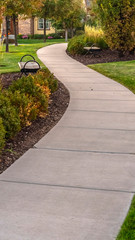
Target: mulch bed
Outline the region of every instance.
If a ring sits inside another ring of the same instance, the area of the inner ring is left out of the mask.
[[[103,50],[98,54],[100,54],[100,58],[99,56],[95,57],[90,54],[84,55],[74,55],[74,56],[70,54],[67,51],[67,54],[76,60],[84,64],[85,65],[100,63],[106,63],[111,62],[124,61],[135,60],[135,55],[132,55],[127,52],[123,57],[119,57],[118,51],[112,51],[109,49],[105,49],[107,50]]]
[[[30,126],[24,128],[12,139],[8,141],[5,147],[0,156],[0,174],[4,171],[29,149],[33,147],[42,137],[50,131],[52,127],[54,127],[63,115],[69,103],[69,93],[68,91],[62,83],[58,81],[58,90],[54,93],[52,94],[51,99],[49,106],[49,113],[46,118],[42,118],[38,117]],[[20,75],[19,73],[11,73],[9,74],[3,74],[2,77],[2,85],[5,89],[6,88],[13,82],[11,81],[16,81]]]

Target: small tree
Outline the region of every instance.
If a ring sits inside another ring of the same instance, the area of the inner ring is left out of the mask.
[[[15,44],[17,47],[17,30],[16,28],[17,24],[16,22],[18,15],[22,15],[30,17],[33,14],[31,13],[36,13],[34,12],[38,10],[37,9],[41,7],[42,3],[42,0],[13,0],[1,0],[1,4],[3,7],[4,11],[3,15],[5,16],[6,26],[6,52],[10,51],[9,50],[8,43],[8,25],[9,17],[13,19],[14,30],[15,38]]]
[[[46,20],[53,17],[54,16],[55,8],[55,0],[43,0],[41,9],[39,11],[38,10],[36,15],[44,19],[44,42],[46,42]]]
[[[132,36],[132,34],[135,30],[135,0],[107,0],[109,1],[103,0],[97,0],[98,10],[99,17],[100,17],[104,32],[106,37],[106,41],[109,46],[111,49],[115,49],[119,51],[119,55],[122,56],[127,50],[131,51],[134,47],[135,45],[134,40]]]
[[[56,10],[55,19],[57,23],[62,23],[63,27],[65,30],[65,41],[69,40],[68,39],[68,29],[73,29],[73,27],[79,26],[82,19],[82,14],[84,7],[83,2],[82,0],[76,1],[78,0],[56,0]]]

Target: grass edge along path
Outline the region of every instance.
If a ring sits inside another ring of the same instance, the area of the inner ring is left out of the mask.
[[[128,213],[126,218],[117,237],[116,240],[135,240],[135,196],[134,196],[132,201],[131,206]]]
[[[88,67],[110,78],[118,82],[126,87],[130,90],[135,94],[135,60],[131,61],[127,61],[117,62],[106,63],[98,64],[88,65]]]
[[[45,42],[44,44],[43,40],[31,39],[25,40],[25,39],[23,40],[18,40],[19,45],[17,47],[12,44],[9,45],[9,53],[6,53],[5,50],[5,44],[4,46],[0,48],[0,74],[7,73],[15,72],[19,72],[20,70],[18,64],[19,60],[20,62],[21,57],[27,54],[29,54],[35,57],[35,60],[38,61],[42,68],[44,66],[43,64],[38,58],[36,53],[38,49],[39,49],[46,46],[58,43],[62,43],[65,41],[62,39],[55,39],[47,40],[46,44]],[[23,59],[26,61],[26,60],[30,60],[32,58],[29,58],[31,57]]]
[[[118,82],[126,87],[134,93],[135,93],[135,62],[134,60],[132,61],[118,62],[108,63],[98,64],[88,65],[88,67],[110,78]],[[134,196],[128,213],[126,218],[116,239],[117,240],[135,240],[135,196]]]

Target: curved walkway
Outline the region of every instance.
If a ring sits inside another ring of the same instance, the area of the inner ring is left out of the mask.
[[[119,84],[88,68],[67,56],[65,52],[66,44],[57,44],[38,50],[38,56],[43,62],[56,76],[60,80],[66,85],[70,92],[71,97],[69,107],[60,122],[43,138],[36,144],[34,148],[25,153],[16,163],[1,175],[0,180],[0,239],[3,240],[108,240],[114,240],[126,215],[135,190],[135,95]]]

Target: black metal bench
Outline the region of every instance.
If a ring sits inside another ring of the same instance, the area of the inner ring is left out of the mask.
[[[86,51],[85,55],[90,54],[91,54],[91,58],[92,56],[96,57],[100,57],[100,53],[102,49],[97,46],[97,44],[93,43],[93,44],[89,42],[87,43],[86,44],[84,47],[85,52]]]
[[[28,75],[30,73],[35,73],[41,68],[40,65],[35,59],[32,55],[26,54],[28,55],[24,55],[21,59],[20,62],[18,62],[19,67],[22,74],[25,73],[23,74]],[[25,61],[27,62],[22,61],[23,59],[23,58],[30,56],[32,59],[32,60]]]

